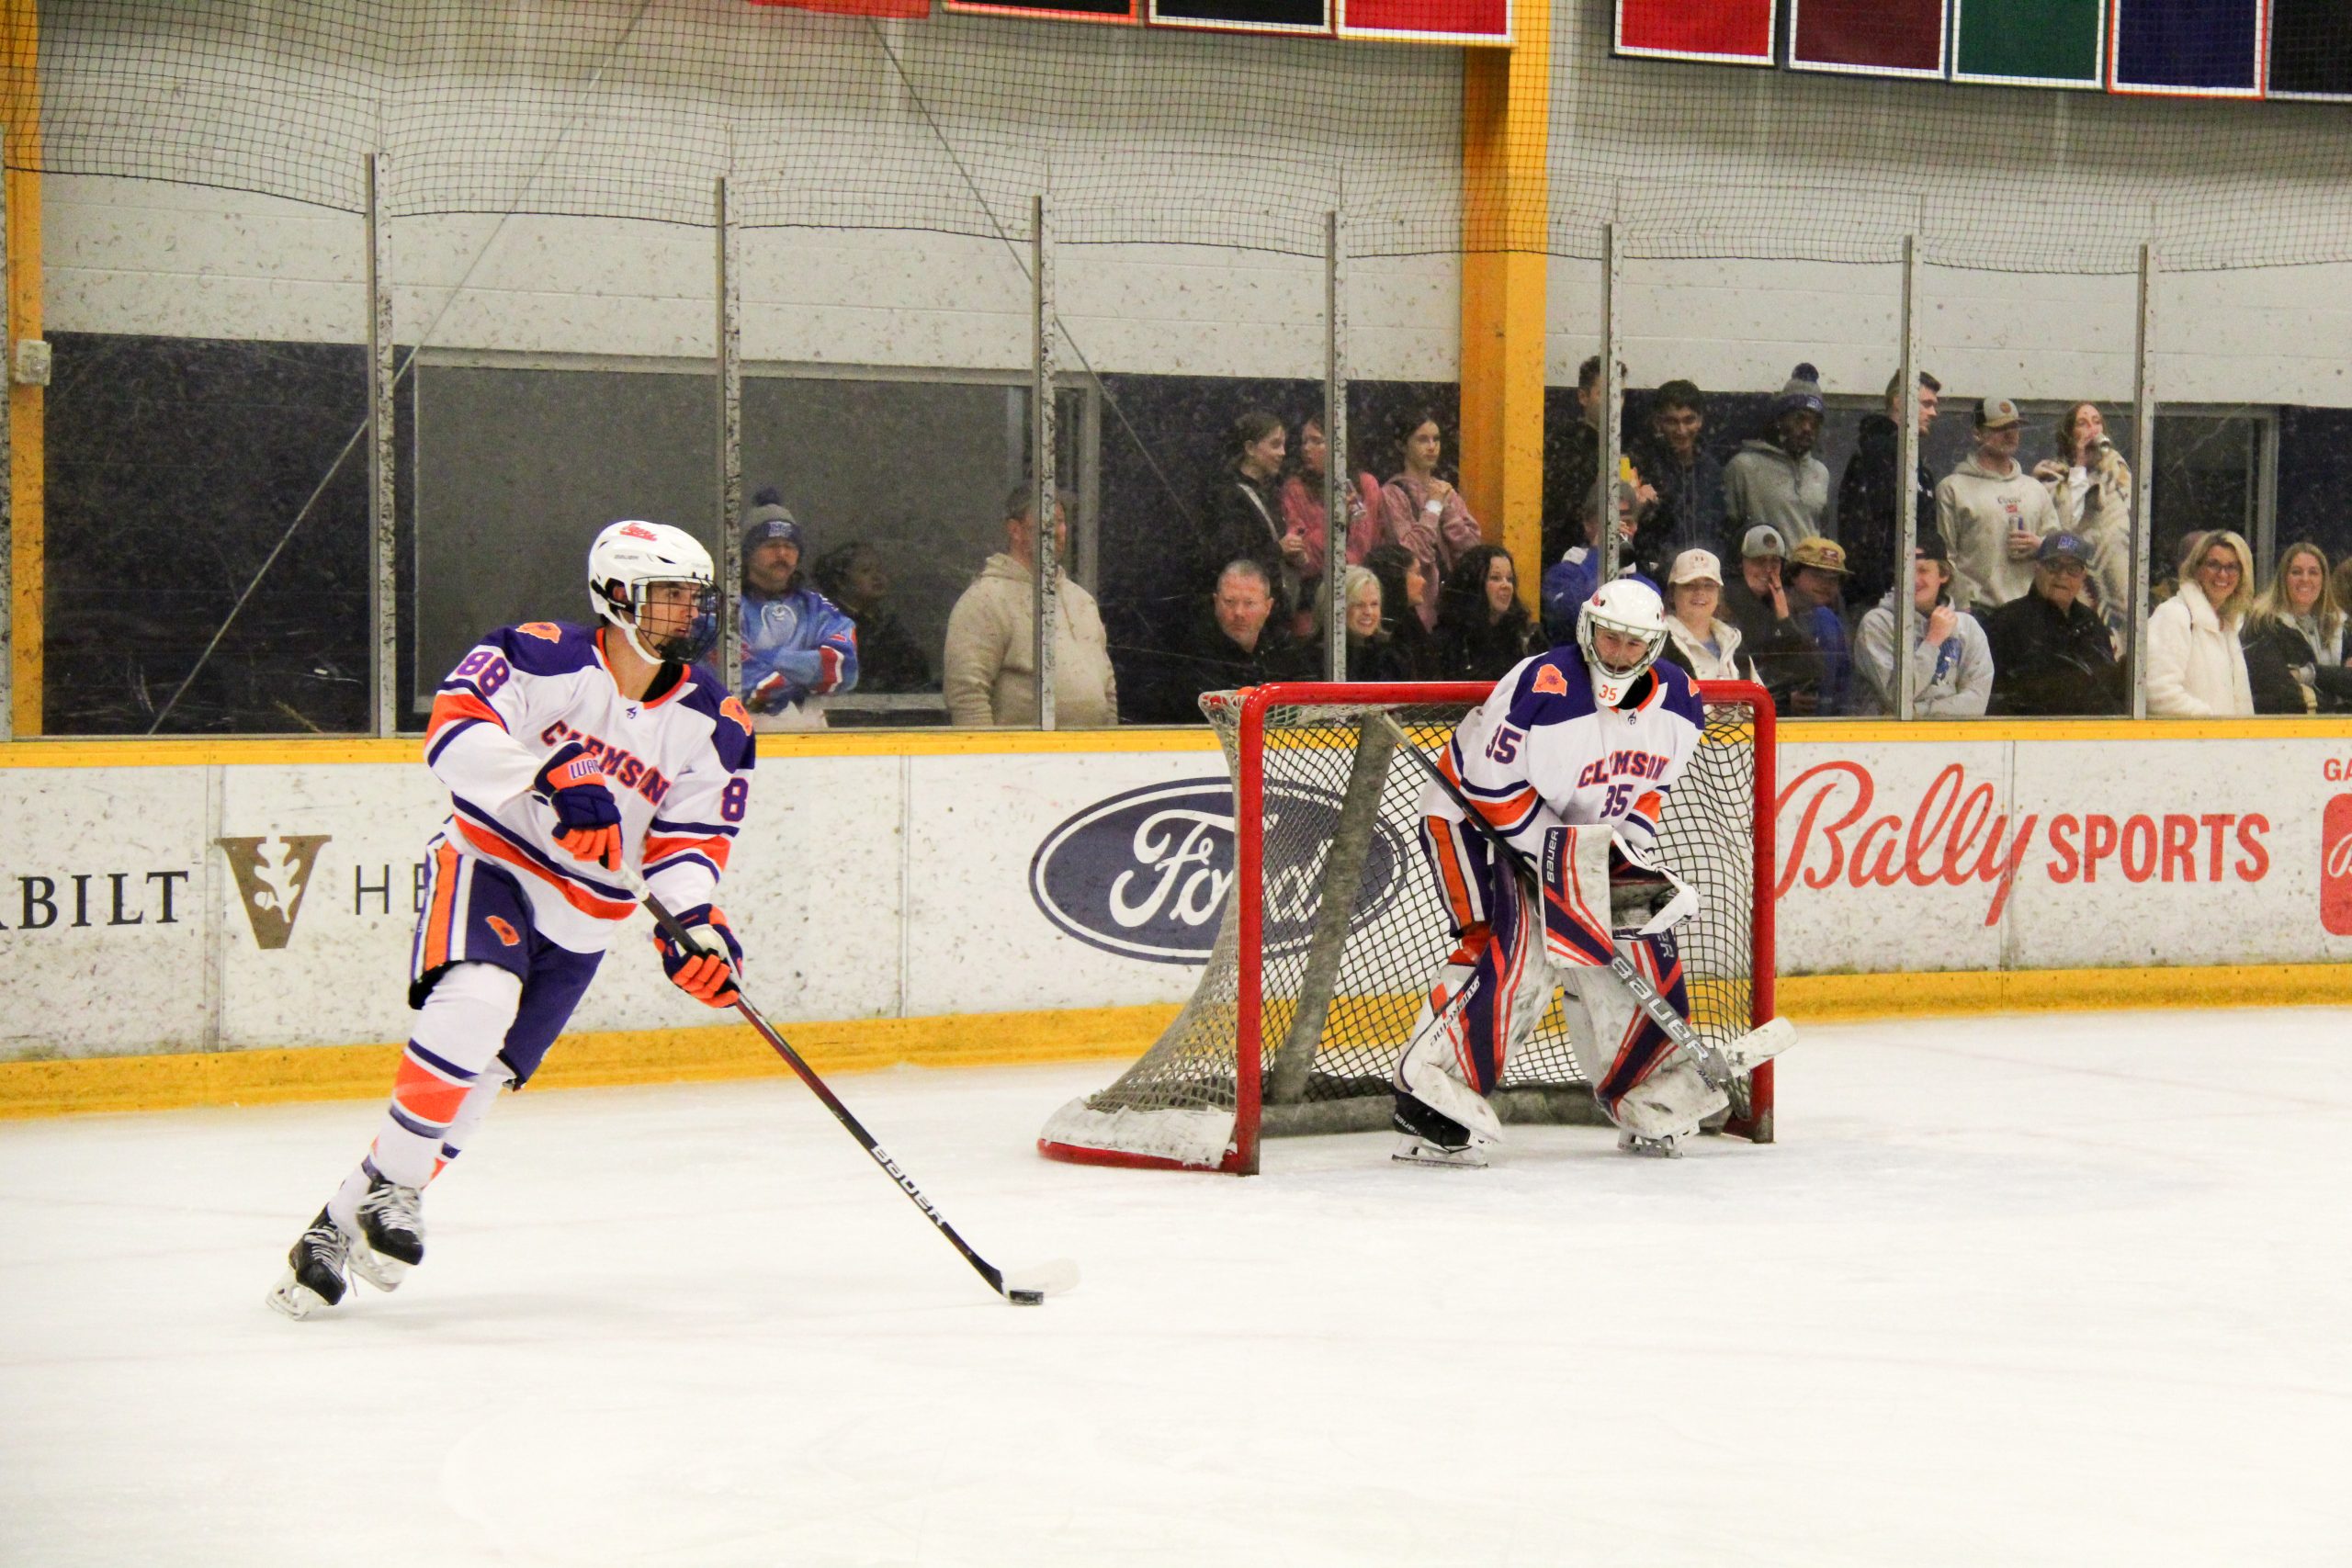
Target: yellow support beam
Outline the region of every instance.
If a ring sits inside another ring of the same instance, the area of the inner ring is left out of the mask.
[[[1548,233],[1547,159],[1552,18],[1549,0],[1517,0],[1512,12],[1517,41],[1511,49],[1464,51],[1464,214],[1461,297],[1461,468],[1464,495],[1490,541],[1503,544],[1517,564],[1523,599],[1533,604],[1540,574]]]
[[[40,135],[37,0],[6,0],[0,20],[0,134],[6,152],[7,364],[13,366],[16,343],[42,336]],[[43,388],[16,384],[6,367],[0,367],[0,376],[8,376],[12,550],[10,592],[13,732],[19,737],[41,734],[45,596],[45,462]]]

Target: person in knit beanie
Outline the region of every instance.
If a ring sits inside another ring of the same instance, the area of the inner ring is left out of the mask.
[[[1732,554],[1751,527],[1765,524],[1776,528],[1791,548],[1809,538],[1832,536],[1826,522],[1830,479],[1826,466],[1813,454],[1822,429],[1825,409],[1817,369],[1809,363],[1800,363],[1774,401],[1766,435],[1747,441],[1724,467],[1725,554]]]

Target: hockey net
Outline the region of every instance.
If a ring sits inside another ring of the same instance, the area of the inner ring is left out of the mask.
[[[1235,784],[1235,877],[1196,992],[1149,1050],[1113,1085],[1057,1111],[1038,1140],[1046,1155],[1083,1162],[1254,1173],[1261,1135],[1368,1130],[1388,1125],[1391,1076],[1432,972],[1452,947],[1447,919],[1419,851],[1420,800],[1428,779],[1371,717],[1386,713],[1411,744],[1434,756],[1462,716],[1486,698],[1491,684],[1358,685],[1295,683],[1204,694],[1201,704],[1220,739]],[[1699,912],[1677,931],[1694,1028],[1712,1042],[1726,1041],[1772,1017],[1773,708],[1762,688],[1744,682],[1700,682],[1707,720],[1702,742],[1670,794],[1660,841],[1666,863],[1698,892]],[[1505,1122],[1597,1122],[1601,1118],[1573,1061],[1555,994],[1537,1028],[1508,1062],[1493,1101]],[[1761,1143],[1772,1137],[1772,1087],[1769,1062],[1756,1070],[1745,1112],[1721,1129]]]

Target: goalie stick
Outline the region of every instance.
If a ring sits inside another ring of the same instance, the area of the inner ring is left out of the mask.
[[[731,1004],[810,1089],[874,1160],[993,1290],[1012,1304],[1039,1305],[1046,1298],[1075,1288],[1079,1276],[1075,1262],[1059,1259],[1020,1271],[1018,1277],[1010,1277],[982,1258],[952,1225],[852,1112],[775,1029],[767,1022],[742,990],[739,978],[736,1000]],[[707,951],[639,878],[624,870],[631,889],[665,934],[687,951]]]
[[[1678,1048],[1685,1052],[1709,1084],[1730,1097],[1736,1108],[1745,1113],[1748,1100],[1746,1071],[1784,1050],[1793,1041],[1793,1029],[1786,1020],[1775,1018],[1733,1040],[1720,1050],[1707,1043],[1623,953],[1612,949],[1607,971]],[[1391,739],[1464,812],[1464,819],[1501,854],[1517,874],[1540,887],[1540,877],[1526,855],[1501,835],[1459,788],[1385,712],[1372,716],[1389,732]]]

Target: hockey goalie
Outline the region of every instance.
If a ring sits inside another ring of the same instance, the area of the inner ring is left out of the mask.
[[[1667,636],[1660,597],[1645,581],[1620,578],[1584,602],[1575,642],[1521,662],[1455,728],[1421,800],[1423,842],[1456,942],[1432,979],[1393,1082],[1399,1161],[1479,1167],[1500,1125],[1488,1101],[1514,1049],[1540,1021],[1556,988],[1577,1065],[1627,1152],[1673,1157],[1707,1118],[1725,1109],[1733,1078],[1790,1040],[1785,1023],[1744,1038],[1745,1050],[1708,1051],[1683,1023],[1689,1005],[1673,930],[1697,909],[1695,895],[1659,863],[1657,841],[1668,795],[1702,739],[1702,703],[1682,669],[1657,660]]]

